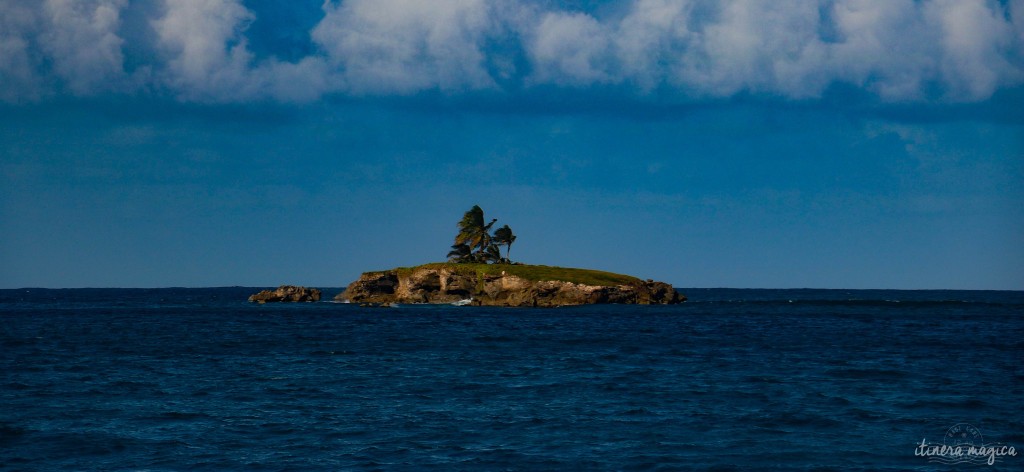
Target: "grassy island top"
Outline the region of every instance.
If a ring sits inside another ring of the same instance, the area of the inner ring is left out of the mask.
[[[491,232],[498,219],[486,220],[483,210],[476,204],[471,209],[465,212],[462,218],[457,224],[458,231],[448,256],[449,262],[423,264],[415,267],[401,267],[392,270],[400,276],[406,276],[419,269],[446,269],[463,276],[475,276],[478,282],[482,283],[484,276],[513,275],[533,282],[548,281],[558,281],[589,285],[604,286],[626,285],[639,283],[643,280],[631,276],[596,270],[558,267],[539,265],[526,265],[512,262],[509,255],[512,244],[518,239],[507,224]],[[378,274],[385,271],[368,272],[368,274]],[[500,250],[505,247],[505,254]]]
[[[402,267],[394,269],[399,275],[407,275],[418,269],[448,269],[460,274],[481,276],[488,275],[500,276],[503,272],[507,275],[512,275],[533,281],[562,281],[580,284],[605,286],[626,285],[643,281],[636,277],[597,270],[559,267],[540,265],[468,263],[429,263],[413,267]]]

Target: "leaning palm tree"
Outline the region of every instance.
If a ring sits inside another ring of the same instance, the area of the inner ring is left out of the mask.
[[[488,245],[485,250],[478,254],[481,259],[480,262],[487,263],[497,263],[501,261],[501,255],[500,250],[498,244],[493,244]]]
[[[466,244],[457,244],[452,246],[452,250],[447,255],[448,259],[453,262],[467,262],[472,252],[470,247]]]
[[[510,248],[516,237],[512,232],[511,228],[507,225],[504,226],[495,230],[493,239],[499,246],[503,245],[506,246],[506,254],[504,261],[511,264],[510,255]]]
[[[493,219],[488,223],[484,224],[484,216],[483,211],[478,205],[474,205],[470,210],[466,212],[458,224],[459,232],[455,239],[455,245],[465,244],[473,251],[473,255],[478,257],[483,256],[487,247],[491,245],[490,229],[497,220]]]

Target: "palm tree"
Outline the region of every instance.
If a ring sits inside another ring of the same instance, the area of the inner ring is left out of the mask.
[[[455,239],[455,245],[460,245],[465,244],[473,251],[474,256],[483,256],[486,248],[492,244],[491,241],[490,229],[497,220],[493,218],[489,223],[485,224],[483,211],[478,205],[474,205],[470,210],[466,212],[458,224],[459,232]]]
[[[495,230],[492,236],[490,231],[498,219],[493,219],[486,224],[483,211],[478,205],[474,205],[471,209],[467,211],[457,225],[459,230],[455,238],[455,242],[447,256],[450,261],[458,263],[511,263],[509,256],[511,245],[517,239],[509,226],[505,225]],[[501,255],[500,246],[507,246],[505,257]]]
[[[501,257],[500,250],[497,244],[492,243],[486,247],[486,249],[479,254],[481,259],[480,262],[487,263],[496,263],[501,261]]]
[[[464,262],[468,259],[471,254],[471,248],[466,244],[457,244],[452,246],[452,251],[449,252],[447,256],[451,262]]]
[[[504,260],[508,263],[511,263],[510,255],[510,249],[512,244],[516,238],[511,229],[508,225],[504,225],[504,226],[495,230],[493,239],[499,246],[502,245],[506,246],[506,256]]]

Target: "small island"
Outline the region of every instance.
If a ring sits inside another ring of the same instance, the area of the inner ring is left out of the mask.
[[[283,285],[274,290],[264,290],[250,296],[247,301],[262,304],[269,302],[315,302],[320,300],[322,292],[318,289],[291,285]]]
[[[687,300],[666,283],[596,270],[530,265],[513,262],[509,259],[509,252],[516,237],[507,224],[490,233],[497,219],[486,223],[482,209],[476,205],[466,212],[458,224],[459,231],[448,257],[450,261],[364,273],[334,298],[339,301],[377,305],[421,303],[519,307],[546,307],[591,304],[676,304]],[[501,247],[505,247],[505,255],[501,254]]]

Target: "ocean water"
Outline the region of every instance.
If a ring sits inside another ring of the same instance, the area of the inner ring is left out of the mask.
[[[0,290],[0,470],[948,470],[1024,470],[1024,292],[682,289],[691,300],[680,306],[594,306],[551,309],[512,309],[440,306],[361,307],[327,302],[283,305],[245,303],[254,288],[128,290]],[[993,464],[917,454],[922,441],[936,446],[961,441],[1021,448],[1017,456],[1000,455]]]

